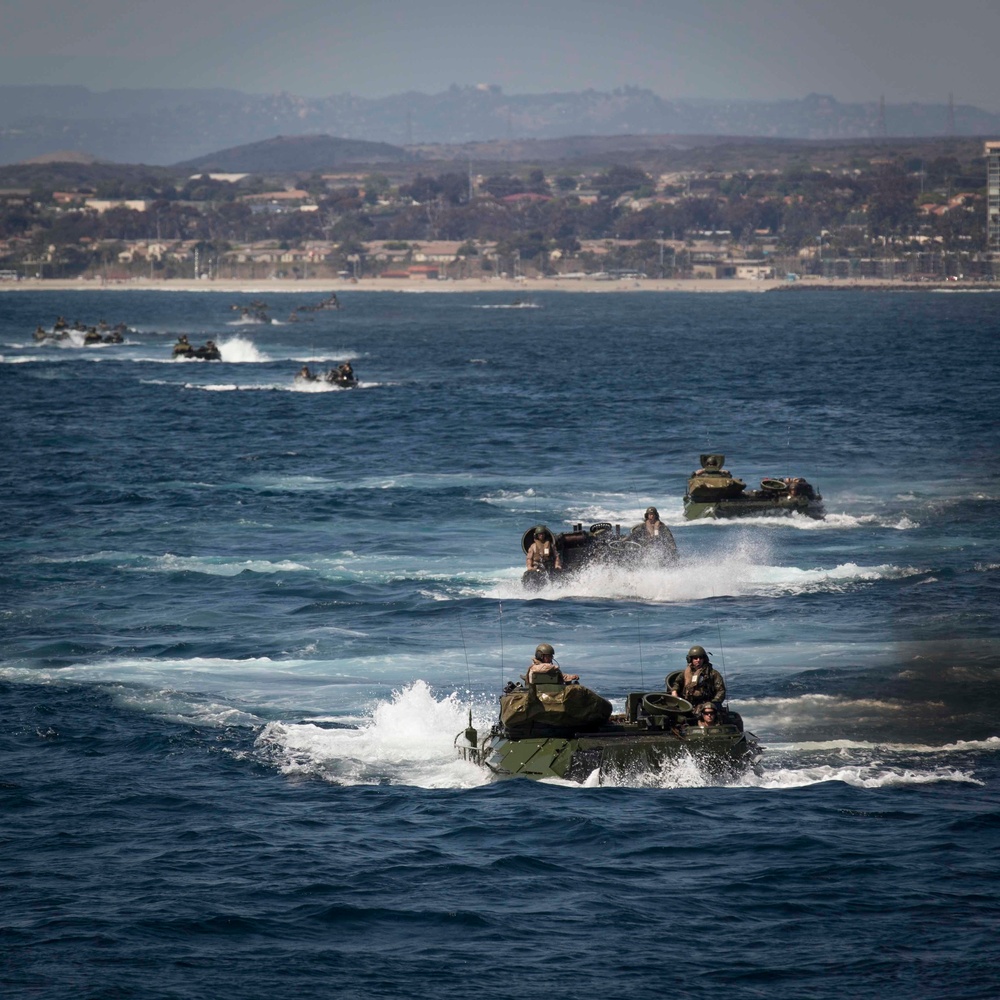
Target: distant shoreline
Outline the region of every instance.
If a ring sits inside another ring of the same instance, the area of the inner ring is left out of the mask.
[[[187,279],[107,281],[93,280],[27,279],[0,283],[0,292],[96,292],[158,291],[169,292],[226,292],[232,294],[305,293],[398,292],[411,293],[495,293],[524,298],[538,292],[631,293],[665,292],[758,294],[779,291],[793,292],[813,290],[904,291],[1000,291],[1000,283],[976,281],[910,281],[899,279],[828,279],[809,276],[797,280],[689,279],[621,279],[617,280],[540,278],[515,280],[507,279],[482,280],[478,279],[441,280],[364,278],[357,281],[302,279],[266,279],[262,280],[232,279],[199,280]]]

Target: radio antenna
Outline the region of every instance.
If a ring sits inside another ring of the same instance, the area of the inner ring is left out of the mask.
[[[472,747],[476,747],[478,737],[477,732],[473,724],[473,720],[471,668],[469,662],[467,648],[464,636],[464,630],[460,617],[459,621],[460,633],[467,666],[468,678],[468,693],[469,697],[468,714],[468,725],[465,731],[465,737],[467,741]]]
[[[498,601],[498,615],[500,646],[500,658],[501,678],[500,687],[502,691],[504,687],[504,649],[502,625],[502,601]]]
[[[719,640],[719,645],[723,680],[726,685],[727,698],[728,703],[728,680],[726,672],[725,655],[721,629],[721,622],[717,613],[716,618],[717,631]],[[713,599],[715,595],[713,587]]]
[[[637,614],[636,622],[638,645],[639,659],[640,681],[642,688],[645,689],[643,669],[641,630],[641,621]]]
[[[464,630],[461,619],[459,619],[460,634],[466,661],[468,682],[468,689],[470,705],[470,713],[471,711],[472,691],[471,670],[466,643],[464,636]]]

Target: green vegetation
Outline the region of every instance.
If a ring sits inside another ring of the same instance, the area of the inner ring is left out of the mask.
[[[394,260],[413,264],[423,243],[454,241],[456,275],[597,270],[637,271],[652,276],[687,275],[697,270],[697,243],[714,244],[717,259],[770,260],[789,270],[857,273],[862,261],[904,260],[913,272],[976,271],[969,259],[985,250],[985,166],[979,141],[913,140],[907,143],[812,144],[732,142],[694,149],[652,149],[620,154],[621,162],[587,162],[575,168],[564,160],[547,172],[545,161],[489,165],[472,175],[449,162],[368,169],[347,177],[311,169],[293,174],[251,174],[228,179],[156,168],[74,163],[0,168],[0,267],[53,277],[114,270],[129,275],[191,274],[196,246],[200,267],[211,274],[291,273],[378,273]],[[948,255],[962,255],[963,264],[947,263]]]

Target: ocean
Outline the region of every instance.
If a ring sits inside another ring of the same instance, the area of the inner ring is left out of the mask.
[[[1000,297],[987,293],[789,291],[764,294],[342,292],[342,310],[291,315],[322,296],[267,290],[272,325],[243,323],[238,309],[263,295],[172,292],[12,292],[0,295],[0,411],[4,424],[0,709],[0,992],[8,998],[453,998],[486,995],[532,1000],[723,993],[744,998],[991,998],[1000,996],[998,849],[1000,845],[1000,431]],[[493,781],[453,747],[470,714],[482,731],[497,717],[497,698],[544,640],[562,665],[621,708],[628,690],[660,687],[693,643],[704,644],[727,681],[731,703],[766,748],[760,772],[720,786],[687,760],[611,783]],[[651,504],[675,533],[681,561],[670,568],[594,568],[529,593],[522,588],[521,534],[531,525],[636,524]],[[826,517],[685,521],[682,502],[687,478],[709,451],[752,486],[765,477],[803,475],[823,493]],[[123,344],[34,341],[59,316],[129,326]],[[361,384],[353,390],[293,379],[303,363],[320,372],[350,359]],[[178,335],[219,344],[221,362],[172,359]]]

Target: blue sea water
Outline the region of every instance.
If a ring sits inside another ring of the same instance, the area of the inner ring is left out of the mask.
[[[510,294],[343,293],[343,310],[268,326],[239,323],[231,307],[255,298],[208,292],[12,292],[0,295],[0,410],[4,425],[0,709],[0,990],[12,998],[503,997],[665,996],[986,998],[1000,996],[998,861],[1000,842],[1000,432],[1000,299],[990,294],[791,292],[764,294],[539,294],[521,309]],[[523,671],[537,642],[553,642],[560,662],[619,706],[630,689],[659,685],[696,641],[725,672],[733,704],[766,747],[762,773],[719,787],[688,762],[612,785],[491,781],[452,747],[469,714],[488,729],[502,684]],[[682,561],[670,569],[595,569],[533,594],[522,591],[520,535],[530,524],[637,523],[650,503],[674,530]],[[752,485],[763,476],[804,475],[823,492],[828,517],[685,522],[681,510],[686,478],[709,450]],[[123,345],[35,344],[31,331],[60,315],[133,327]],[[302,363],[321,369],[350,358],[362,383],[356,390],[294,383]],[[179,334],[221,344],[222,362],[173,361],[170,349]],[[275,317],[321,296],[267,293]]]

